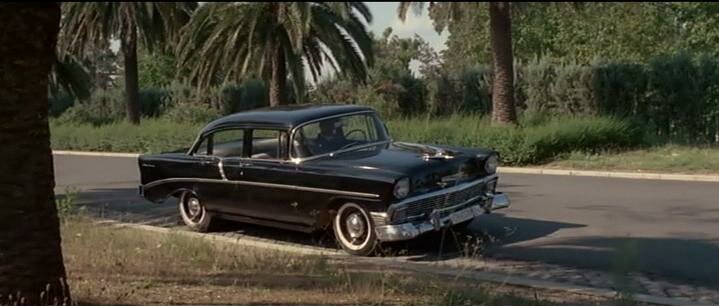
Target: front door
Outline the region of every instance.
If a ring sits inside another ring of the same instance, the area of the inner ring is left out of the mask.
[[[296,181],[296,165],[287,160],[287,132],[282,130],[264,129],[251,129],[246,131],[246,139],[245,144],[248,148],[245,157],[228,159],[223,164],[225,176],[237,186],[232,197],[236,202],[233,210],[238,214],[260,219],[273,220],[294,223],[304,224],[307,220],[300,217],[296,187],[299,182]]]

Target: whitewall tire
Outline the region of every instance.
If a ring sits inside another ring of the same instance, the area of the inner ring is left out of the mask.
[[[205,207],[196,195],[188,191],[183,193],[180,197],[178,203],[178,208],[182,219],[185,225],[189,227],[191,230],[199,232],[207,232],[210,228],[212,222],[213,214],[205,210]]]
[[[337,241],[344,250],[352,255],[367,256],[372,254],[377,246],[378,242],[373,222],[368,211],[363,207],[354,203],[344,203],[338,210],[333,220],[333,229]]]

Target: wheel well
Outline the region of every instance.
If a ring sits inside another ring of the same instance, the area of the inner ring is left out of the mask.
[[[173,191],[169,194],[168,194],[167,198],[171,197],[175,197],[178,198],[185,192],[189,192],[193,194],[193,195],[197,197],[198,196],[196,192],[194,190],[187,188],[181,188]]]
[[[381,202],[375,201],[368,201],[364,199],[356,198],[348,198],[341,197],[332,199],[327,207],[327,211],[329,215],[333,216],[340,207],[342,205],[346,203],[351,202],[365,207],[370,211],[380,210],[382,206],[383,206]]]

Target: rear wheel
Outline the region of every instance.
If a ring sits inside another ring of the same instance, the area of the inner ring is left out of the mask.
[[[180,197],[178,207],[183,221],[191,230],[199,232],[207,232],[210,228],[214,214],[206,211],[205,207],[197,196],[190,192],[184,192]]]
[[[339,209],[333,220],[333,228],[336,239],[342,248],[347,252],[353,255],[366,256],[371,255],[377,246],[378,242],[374,227],[368,211],[360,205],[352,203],[345,203]]]

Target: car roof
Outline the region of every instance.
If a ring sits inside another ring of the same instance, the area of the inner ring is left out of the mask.
[[[290,129],[303,123],[331,116],[353,113],[357,112],[374,111],[371,107],[356,105],[332,104],[303,104],[299,105],[286,105],[275,107],[270,107],[257,109],[236,113],[223,117],[211,122],[203,129],[202,134],[212,130],[230,127],[253,126],[271,128]]]

